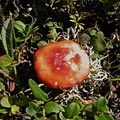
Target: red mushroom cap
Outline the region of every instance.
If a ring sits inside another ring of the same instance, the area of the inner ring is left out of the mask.
[[[37,50],[35,54],[34,55],[34,68],[38,79],[48,86],[52,88],[57,88],[55,89],[62,88],[68,88],[72,87],[77,84],[81,82],[89,75],[90,71],[90,63],[89,58],[86,52],[82,49],[78,43],[71,41],[64,40],[54,43],[50,43],[47,45]]]

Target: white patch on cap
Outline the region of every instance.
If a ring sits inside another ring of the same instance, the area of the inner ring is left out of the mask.
[[[55,84],[57,87],[59,83],[57,82],[55,82]]]
[[[68,80],[70,81],[75,80],[73,79],[75,78],[71,78],[71,79]]]
[[[66,63],[71,64],[71,62],[69,61]]]
[[[60,70],[60,67],[58,67],[55,69]]]
[[[59,55],[61,53],[57,53],[54,55]]]
[[[74,53],[72,52],[71,51],[68,55],[67,54],[65,58],[66,60],[67,61],[68,61],[72,58],[74,57]]]
[[[78,65],[77,65],[74,63],[71,64],[71,69],[75,71],[78,71]]]
[[[71,51],[65,58],[66,63],[70,65],[72,70],[77,71],[78,71],[78,65],[70,61],[71,59],[75,57],[75,55],[79,52],[74,51],[74,52]]]

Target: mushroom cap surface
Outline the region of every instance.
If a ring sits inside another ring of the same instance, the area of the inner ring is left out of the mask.
[[[41,48],[36,51],[33,58],[34,64],[34,69],[38,79],[48,86],[52,88],[58,89],[61,88],[68,88],[72,87],[81,82],[89,75],[90,71],[90,63],[89,58],[86,52],[82,49],[78,43],[71,41],[65,40],[54,43],[50,43],[47,45]]]

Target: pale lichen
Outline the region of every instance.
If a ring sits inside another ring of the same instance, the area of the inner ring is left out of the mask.
[[[78,34],[78,33],[82,30],[78,29],[77,30],[72,27],[71,27],[67,29],[67,32],[63,32],[63,35],[62,35],[65,40],[70,40],[71,38],[76,39]]]
[[[83,45],[83,48],[87,49],[86,50],[86,51],[90,57],[90,64],[91,68],[90,69],[90,73],[88,77],[83,82],[83,84],[89,83],[88,82],[90,83],[88,84],[92,84],[91,87],[91,89],[89,91],[84,88],[84,86],[85,85],[81,85],[81,83],[71,88],[65,92],[65,94],[63,95],[61,100],[60,101],[61,105],[66,106],[69,102],[70,101],[74,99],[77,99],[83,102],[84,104],[84,100],[81,96],[81,92],[80,89],[86,93],[92,94],[95,92],[93,92],[95,88],[96,88],[99,83],[100,86],[100,82],[102,82],[104,80],[108,80],[109,78],[109,74],[103,69],[102,62],[104,59],[108,57],[108,55],[104,56],[100,58],[99,57],[93,58],[91,56],[96,53],[94,51],[93,48],[93,47],[91,44],[90,46],[86,44],[87,45]],[[81,30],[75,30],[71,27],[72,28],[68,28],[67,32],[65,32],[63,33],[64,39],[69,40],[70,40],[70,39],[72,35],[73,40],[75,40],[76,41],[78,34]]]
[[[91,68],[90,71],[91,71],[89,76],[87,77],[94,80],[100,80],[101,81],[105,79],[108,79],[108,74],[104,69],[103,71],[102,60],[103,60],[107,57],[109,56],[107,55],[105,56],[100,58],[96,57],[97,58],[92,58],[90,57],[90,59]],[[93,51],[93,46],[89,47],[88,45],[85,45],[86,48],[88,53],[89,53],[90,56],[91,56],[92,55],[96,53]]]

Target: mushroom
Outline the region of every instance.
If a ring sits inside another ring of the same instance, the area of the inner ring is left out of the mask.
[[[37,76],[39,80],[43,82],[46,85],[52,88],[58,89],[61,88],[69,88],[75,86],[75,85],[80,83],[89,75],[90,71],[90,63],[89,58],[86,52],[82,49],[78,43],[68,40],[64,40],[54,43],[50,43],[45,46],[41,48],[36,51],[33,58],[34,64],[34,69]]]

